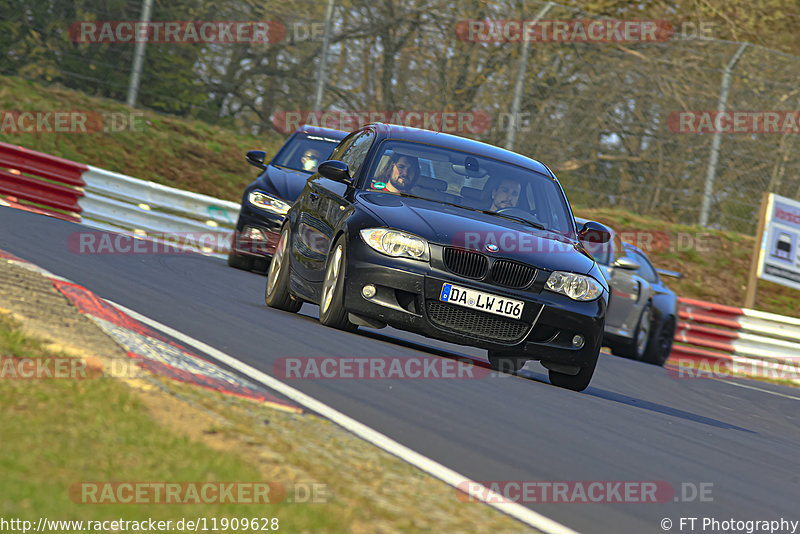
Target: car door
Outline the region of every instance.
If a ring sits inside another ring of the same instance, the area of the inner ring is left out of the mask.
[[[324,177],[316,173],[307,183],[307,196],[298,221],[298,235],[306,250],[306,257],[304,261],[307,271],[307,279],[312,282],[319,282],[323,280],[328,254],[333,244],[333,240],[344,219],[348,216],[352,209],[352,204],[345,196],[350,186]],[[375,138],[375,132],[368,129],[356,134],[344,144],[332,155],[332,159],[337,159],[347,164],[352,178],[356,178]]]
[[[612,288],[612,296],[608,309],[606,319],[606,331],[624,337],[633,337],[644,303],[643,297],[649,294],[649,283],[640,276],[637,270],[624,269],[614,265],[619,258],[628,257],[626,251],[618,234],[614,234],[613,249],[608,265],[609,282]],[[631,259],[638,262],[635,258]]]
[[[320,211],[319,200],[319,187],[313,187],[314,180],[320,177],[318,171],[308,179],[304,188],[295,204],[298,213],[296,218],[293,222],[292,257],[293,272],[301,278],[307,281],[316,281],[317,273],[321,261],[324,265],[328,249],[326,245],[332,236],[326,236],[326,228],[321,222],[323,217]],[[358,134],[354,132],[343,139],[331,155],[331,159],[336,160],[348,149]]]
[[[629,248],[627,253],[631,256],[642,266],[638,272],[650,285],[651,294],[650,298],[653,302],[655,318],[663,320],[664,317],[676,314],[677,302],[677,298],[674,292],[665,286],[652,264],[643,252]]]

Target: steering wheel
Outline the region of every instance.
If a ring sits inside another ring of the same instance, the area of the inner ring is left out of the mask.
[[[518,217],[521,217],[535,222],[539,222],[538,218],[535,213],[520,208],[514,207],[498,209],[495,213],[500,214],[505,214]]]

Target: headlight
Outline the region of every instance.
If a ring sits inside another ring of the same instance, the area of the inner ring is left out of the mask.
[[[399,231],[380,228],[373,228],[369,229],[362,229],[360,233],[364,242],[377,251],[393,257],[406,257],[423,261],[429,261],[429,247],[427,241],[419,237]]]
[[[292,205],[260,191],[251,191],[248,196],[248,201],[253,205],[261,209],[280,215],[285,215]]]
[[[597,299],[603,293],[603,286],[596,280],[592,277],[573,273],[558,271],[554,271],[550,275],[544,287],[551,291],[563,294],[576,301],[589,301]]]

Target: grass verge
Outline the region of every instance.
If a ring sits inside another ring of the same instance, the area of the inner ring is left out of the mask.
[[[72,379],[9,379],[9,374],[0,375],[0,434],[4,453],[0,459],[0,516],[34,521],[41,517],[59,520],[172,520],[205,518],[208,526],[225,518],[279,518],[280,531],[296,533],[455,532],[530,532],[527,527],[484,505],[459,501],[457,491],[319,417],[278,411],[257,403],[143,373],[116,378]],[[7,359],[77,358],[102,360],[125,356],[93,322],[76,311],[41,275],[2,261],[0,274],[0,355]],[[85,482],[101,483],[126,482],[182,483],[227,482],[274,483],[287,490],[287,499],[275,504],[215,504],[190,502],[183,504],[118,503],[85,504],[76,485]]]

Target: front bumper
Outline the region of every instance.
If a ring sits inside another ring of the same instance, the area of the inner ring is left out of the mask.
[[[398,328],[449,342],[509,353],[519,357],[580,366],[592,362],[600,348],[608,296],[607,290],[593,302],[576,302],[563,295],[542,290],[550,271],[538,270],[532,286],[524,290],[511,289],[459,276],[447,270],[442,259],[442,247],[431,245],[431,263],[385,256],[372,249],[358,239],[351,241],[347,253],[344,306],[350,313]],[[501,296],[524,301],[525,305],[520,320],[510,319],[438,300],[444,283],[450,283]],[[361,294],[365,284],[373,284],[377,290],[374,297],[367,299]],[[572,340],[577,333],[585,337],[583,347],[573,347]]]
[[[241,207],[232,243],[232,251],[237,255],[256,258],[269,259],[273,255],[280,236],[280,230],[283,224],[285,217],[254,208],[246,201]]]

